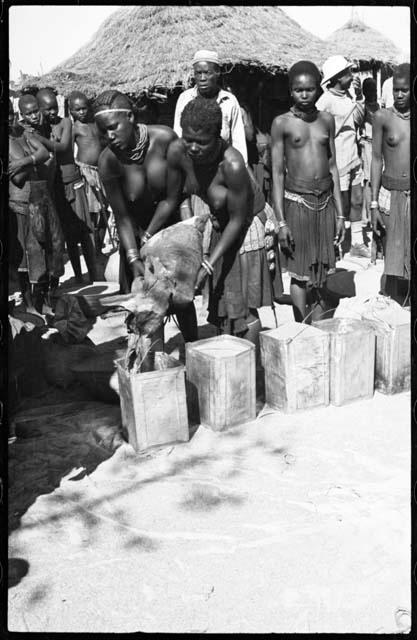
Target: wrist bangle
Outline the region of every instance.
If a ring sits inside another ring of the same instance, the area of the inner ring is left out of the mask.
[[[213,275],[214,269],[213,271],[213,266],[207,261],[209,260],[204,259],[202,262],[201,266],[203,267],[210,276]]]
[[[284,221],[279,221],[278,224],[278,230],[282,229],[283,228],[288,226],[286,222]]]
[[[344,220],[345,220],[345,216],[337,216],[337,219]]]
[[[138,260],[140,259],[140,255],[138,250],[136,249],[129,249],[126,251],[126,255],[128,264],[131,264],[137,260]]]
[[[32,158],[32,163],[35,168],[36,166],[36,159],[34,155],[32,153],[30,156],[31,160]]]
[[[146,231],[145,231],[141,239],[142,240],[142,244],[145,244],[152,236],[153,235]]]
[[[377,200],[372,200],[370,204],[370,208],[372,209],[373,208],[378,208],[379,205]]]

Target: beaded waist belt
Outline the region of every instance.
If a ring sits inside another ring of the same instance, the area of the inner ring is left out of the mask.
[[[303,205],[308,209],[312,211],[320,211],[326,208],[329,202],[332,197],[331,193],[327,196],[325,200],[319,204],[313,205],[304,198],[299,194],[295,193],[285,190],[284,195],[285,198]]]

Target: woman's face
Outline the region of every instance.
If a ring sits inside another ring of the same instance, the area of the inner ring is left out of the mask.
[[[300,74],[295,77],[292,83],[291,90],[291,96],[296,106],[303,110],[310,108],[314,105],[318,98],[319,89],[317,80],[311,74]]]
[[[134,147],[135,142],[134,131],[134,117],[132,112],[121,112],[115,112],[103,113],[95,117],[98,128],[105,138],[110,147],[114,150],[125,151]]]
[[[394,105],[401,110],[409,108],[410,102],[410,83],[408,79],[404,78],[397,77],[396,79],[394,76],[393,83],[393,91]]]
[[[182,138],[186,145],[187,152],[195,164],[205,164],[206,161],[211,159],[216,149],[219,138],[214,133],[205,131],[201,129],[199,130],[194,130],[191,126],[186,126],[182,132]]]

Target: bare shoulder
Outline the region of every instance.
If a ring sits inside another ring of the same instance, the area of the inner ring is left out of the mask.
[[[161,143],[168,145],[177,138],[177,134],[170,127],[163,125],[148,125],[148,130],[150,138],[155,140]]]
[[[382,108],[375,111],[373,118],[373,123],[372,121],[373,126],[378,125],[385,123],[390,116],[390,112],[388,109]]]
[[[284,132],[290,121],[291,114],[288,110],[288,112],[275,117],[272,123],[271,130],[271,136],[273,137],[280,134],[284,133]]]
[[[172,140],[169,144],[167,155],[168,160],[174,164],[180,163],[186,153],[186,148],[185,143],[182,139],[177,137]]]
[[[72,128],[72,120],[68,117],[62,117],[61,120],[60,125],[61,123],[62,130],[70,128]]]
[[[241,153],[233,147],[229,146],[224,152],[223,161],[221,164],[222,170],[227,184],[235,185],[239,183],[243,185],[248,177],[245,162]]]

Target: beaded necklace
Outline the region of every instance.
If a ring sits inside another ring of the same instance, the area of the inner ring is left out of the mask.
[[[295,105],[290,108],[290,110],[294,116],[301,119],[306,122],[313,122],[317,119],[318,111],[318,110],[315,106],[311,109],[307,111],[304,111],[298,108]]]
[[[409,108],[408,111],[404,112],[400,112],[399,109],[398,111],[394,105],[391,108],[392,112],[400,118],[404,120],[409,120],[410,118],[411,112]]]
[[[136,135],[138,139],[134,148],[128,152],[129,160],[139,164],[143,164],[149,144],[149,135],[147,126],[141,123],[136,123]]]

